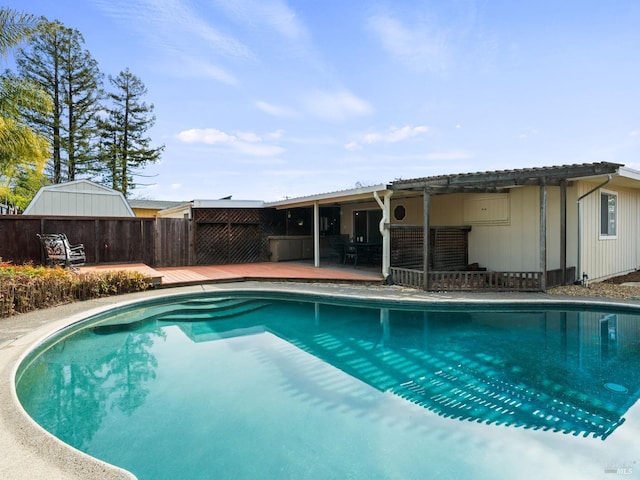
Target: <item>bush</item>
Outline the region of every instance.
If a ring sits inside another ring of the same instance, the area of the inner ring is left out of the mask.
[[[0,318],[56,305],[95,298],[134,292],[146,290],[152,286],[151,278],[138,272],[124,271],[109,271],[105,272],[80,274],[58,267],[52,268],[30,265],[14,266],[10,264],[0,262]]]

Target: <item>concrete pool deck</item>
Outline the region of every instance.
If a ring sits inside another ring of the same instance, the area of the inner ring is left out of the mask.
[[[594,305],[623,306],[635,305],[640,309],[640,303],[628,301],[613,301],[581,297],[563,297],[532,293],[440,293],[424,292],[392,286],[362,285],[343,283],[327,283],[268,282],[248,281],[242,282],[208,284],[151,290],[147,292],[104,298],[61,306],[8,318],[0,319],[0,448],[3,453],[0,462],[0,478],[20,479],[130,479],[135,477],[127,472],[91,457],[65,444],[45,431],[28,416],[19,404],[14,387],[15,376],[19,363],[31,349],[55,332],[80,321],[87,317],[114,307],[151,298],[202,292],[233,291],[289,292],[312,294],[329,298],[348,297],[394,301],[454,303],[497,303],[527,302],[535,304],[565,302]]]

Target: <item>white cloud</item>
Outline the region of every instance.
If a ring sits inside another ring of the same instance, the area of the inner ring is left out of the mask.
[[[189,129],[178,133],[177,138],[185,143],[202,143],[210,145],[227,145],[234,149],[240,153],[253,156],[275,156],[285,151],[282,147],[275,145],[262,143],[264,138],[253,132],[237,132],[234,134],[230,134],[217,129],[208,128],[206,129]]]
[[[274,30],[289,40],[299,40],[307,35],[306,29],[297,16],[294,11],[289,8],[286,3],[280,0],[216,0],[216,3],[231,16],[234,17],[242,26],[263,25]]]
[[[182,184],[178,183],[174,183],[170,185],[170,189],[173,190],[177,190],[182,188]]]
[[[216,129],[191,129],[183,131],[178,134],[178,139],[186,143],[204,143],[208,144],[225,143],[232,143],[238,140],[236,137]]]
[[[262,138],[258,135],[252,132],[237,132],[236,135],[239,140],[246,142],[254,143],[255,142],[261,142]]]
[[[176,64],[174,66],[176,74],[182,76],[200,76],[213,79],[232,86],[238,83],[237,79],[231,74],[225,70],[209,62],[209,61],[200,59],[196,57],[188,57],[184,56],[176,60]],[[180,63],[184,63],[182,67],[176,68]]]
[[[352,141],[346,144],[345,144],[344,148],[349,151],[355,151],[361,149],[361,145],[357,142],[356,141]]]
[[[411,69],[421,71],[430,71],[439,73],[445,71],[448,67],[450,54],[446,34],[425,24],[418,25],[414,28],[410,28],[397,19],[390,16],[377,15],[369,18],[368,26],[377,36],[384,49],[396,59]]]
[[[633,137],[637,137],[640,136],[640,131],[636,131],[638,130],[634,131],[631,131],[629,135]]]
[[[233,86],[237,83],[236,79],[222,68],[213,63],[215,58],[226,57],[245,59],[254,58],[254,54],[247,45],[233,37],[221,32],[218,28],[204,20],[206,15],[196,12],[183,0],[91,0],[94,4],[118,22],[130,28],[143,38],[145,44],[154,47],[162,56],[162,64],[171,74],[205,76]]]
[[[424,126],[416,126],[406,125],[402,127],[390,127],[386,132],[373,132],[362,135],[359,139],[351,141],[345,145],[345,148],[350,151],[354,151],[360,149],[363,145],[379,143],[395,143],[399,142],[428,133],[430,127]]]
[[[279,130],[276,130],[267,134],[267,138],[274,139],[274,140],[281,139],[284,135],[285,131],[281,129],[277,129]]]
[[[192,45],[196,38],[210,50],[220,54],[237,57],[247,57],[252,56],[247,46],[237,40],[222,33],[209,24],[202,20],[203,16],[195,12],[184,2],[180,0],[93,0],[93,2],[111,16],[122,22],[130,24],[143,34],[163,48],[182,47]]]
[[[294,117],[297,115],[295,111],[287,107],[280,106],[272,104],[262,101],[256,101],[255,106],[260,110],[271,115],[278,117]]]
[[[308,111],[313,115],[322,119],[331,121],[336,120],[344,120],[351,117],[368,115],[373,112],[372,106],[367,102],[359,98],[350,92],[346,91],[332,92],[328,92],[316,90],[310,93],[303,101]]]

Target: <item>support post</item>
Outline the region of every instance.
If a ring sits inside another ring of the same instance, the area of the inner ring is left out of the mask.
[[[315,201],[313,207],[313,218],[314,227],[313,231],[314,259],[314,264],[315,268],[320,267],[320,223],[319,206],[319,202]]]
[[[561,285],[565,285],[567,281],[566,282],[567,261],[566,263],[567,251],[567,225],[566,221],[567,215],[567,183],[566,179],[562,179],[560,183],[560,241],[561,245],[560,252],[561,276],[562,276]]]
[[[539,269],[541,273],[540,282],[540,288],[542,291],[546,291],[547,259],[546,257],[547,249],[547,230],[546,226],[547,220],[547,192],[546,179],[542,178],[540,186],[540,233],[539,242],[540,240],[540,248]]]
[[[423,288],[428,291],[430,289],[429,274],[429,255],[430,233],[430,193],[425,187],[423,194],[423,272],[424,276],[423,281]]]

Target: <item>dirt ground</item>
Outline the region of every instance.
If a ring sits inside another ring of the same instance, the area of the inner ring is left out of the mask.
[[[640,300],[640,271],[636,271],[628,274],[616,277],[600,282],[588,283],[588,286],[578,285],[572,285],[550,288],[546,293],[556,295],[586,296],[634,300]],[[628,282],[638,282],[638,286],[621,285]]]

